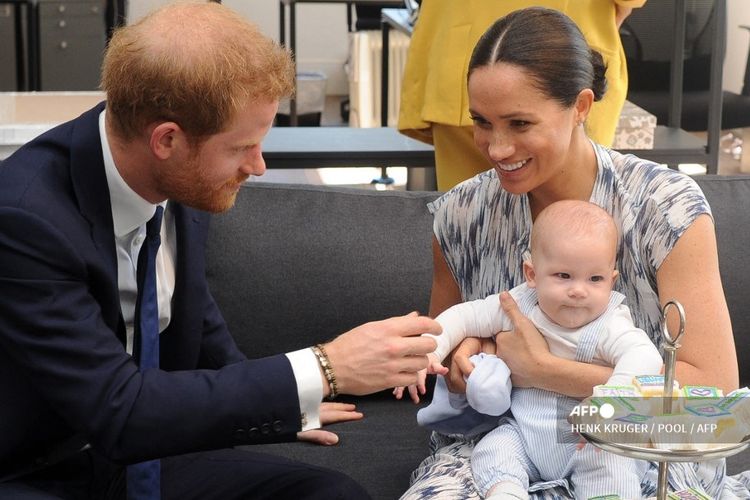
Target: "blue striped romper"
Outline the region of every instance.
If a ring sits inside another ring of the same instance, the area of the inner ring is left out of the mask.
[[[512,418],[502,417],[497,428],[487,433],[475,446],[471,460],[475,482],[482,494],[498,482],[509,482],[525,492],[533,482],[533,492],[558,486],[569,489],[578,499],[617,493],[624,498],[638,498],[640,494],[640,483],[647,470],[647,462],[630,459],[586,446],[579,450],[577,446],[579,438],[571,432],[566,417],[579,402],[575,399],[537,388],[516,388],[512,390],[511,404]],[[624,295],[612,291],[606,312],[582,328],[577,344],[565,357],[584,363],[591,363],[595,356],[600,339],[607,334],[607,326],[614,312],[623,303]],[[513,289],[520,311],[529,317],[537,306],[536,289],[521,286]]]

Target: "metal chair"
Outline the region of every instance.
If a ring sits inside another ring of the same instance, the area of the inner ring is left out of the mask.
[[[628,100],[656,115],[659,123],[667,123],[669,105],[671,50],[674,31],[671,25],[675,2],[671,0],[660,0],[656,2],[648,2],[640,9],[636,9],[623,25],[620,32],[627,60],[629,76]],[[717,0],[693,0],[687,3],[685,30],[685,40],[681,127],[688,131],[706,131],[707,127],[711,93],[722,89],[710,89],[710,69]],[[727,91],[722,91],[721,130],[750,127],[750,64],[745,67],[744,86],[740,94]],[[722,39],[726,38],[726,18],[718,26],[723,32]],[[725,51],[721,50],[722,60]],[[747,58],[750,63],[750,50]]]

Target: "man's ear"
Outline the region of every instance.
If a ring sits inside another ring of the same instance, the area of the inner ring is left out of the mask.
[[[529,260],[523,262],[523,270],[524,274],[527,284],[530,288],[536,288],[535,277],[535,271],[533,265],[533,263]]]
[[[180,147],[181,143],[185,141],[185,134],[175,122],[162,122],[157,124],[151,129],[149,141],[149,145],[152,152],[158,159],[165,160],[171,157],[174,153],[177,147]]]

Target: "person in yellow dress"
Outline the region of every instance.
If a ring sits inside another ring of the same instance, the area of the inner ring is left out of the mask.
[[[402,84],[398,129],[405,135],[435,145],[437,183],[440,190],[447,190],[462,181],[491,167],[473,144],[472,123],[469,113],[466,76],[471,52],[481,35],[498,18],[512,11],[529,6],[529,0],[422,0],[411,41]],[[532,3],[558,10],[566,14],[580,27],[591,47],[601,53],[607,65],[606,77],[609,86],[604,98],[595,104],[586,121],[586,130],[593,141],[606,146],[612,143],[619,115],[626,96],[628,82],[625,58],[618,31],[619,27],[632,10],[644,6],[645,0],[546,0]]]

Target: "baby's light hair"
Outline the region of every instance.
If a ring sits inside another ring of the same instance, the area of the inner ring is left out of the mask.
[[[562,200],[549,205],[538,214],[534,222],[531,233],[531,244],[532,262],[536,253],[541,252],[554,251],[554,247],[550,247],[549,241],[564,237],[569,239],[589,238],[593,235],[612,242],[612,257],[614,261],[618,245],[618,229],[611,215],[600,207],[588,201],[576,200]]]

